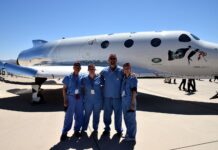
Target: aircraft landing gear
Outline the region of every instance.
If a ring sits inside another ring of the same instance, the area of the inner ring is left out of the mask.
[[[34,104],[36,104],[44,102],[44,100],[43,96],[41,92],[42,92],[41,85],[32,85],[32,99],[31,103]]]
[[[36,78],[35,83],[37,84],[32,85],[32,99],[31,103],[34,104],[38,104],[45,103],[42,93],[41,85],[46,81],[46,78]]]

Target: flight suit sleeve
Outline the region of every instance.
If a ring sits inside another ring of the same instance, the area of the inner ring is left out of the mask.
[[[102,70],[99,75],[100,75],[100,84],[102,88],[104,85],[104,70]]]
[[[136,77],[135,77],[131,79],[131,81],[130,85],[131,91],[136,91],[137,93],[137,85],[138,81]]]
[[[66,85],[67,86],[69,82],[69,77],[67,76],[66,75],[62,81],[62,83]]]

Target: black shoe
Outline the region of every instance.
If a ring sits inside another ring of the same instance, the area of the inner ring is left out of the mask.
[[[118,132],[115,134],[119,137],[122,137],[122,132]]]
[[[77,138],[81,137],[82,136],[80,132],[79,131],[75,131],[74,134]]]
[[[66,141],[68,139],[67,134],[62,134],[60,138],[60,141]]]
[[[98,130],[94,130],[93,133],[94,134],[98,134]]]
[[[106,135],[110,135],[110,131],[106,131],[106,129],[103,133],[103,135],[108,136]]]
[[[83,130],[82,129],[81,134],[85,133],[84,134],[88,132],[85,130]]]
[[[181,87],[177,87],[179,88],[180,91],[181,89]]]
[[[189,90],[186,92],[189,94],[193,94],[193,92]]]

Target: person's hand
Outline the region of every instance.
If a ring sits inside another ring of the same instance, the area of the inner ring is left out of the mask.
[[[64,100],[64,110],[66,113],[68,106],[68,101],[66,100]]]
[[[64,107],[67,107],[68,106],[68,102],[65,98],[64,103]]]
[[[135,112],[135,105],[136,104],[132,103],[129,110],[127,111],[130,112]]]
[[[64,106],[64,112],[66,112],[68,108],[68,105],[67,107],[65,106]]]

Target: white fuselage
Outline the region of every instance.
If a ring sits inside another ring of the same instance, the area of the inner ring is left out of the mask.
[[[119,64],[121,65],[126,62],[130,62],[132,66],[144,69],[150,69],[157,73],[172,75],[183,77],[184,76],[207,77],[218,75],[218,44],[210,43],[195,39],[189,32],[183,31],[163,31],[161,32],[145,32],[127,33],[103,35],[91,36],[75,38],[68,38],[46,43],[43,44],[24,51],[19,55],[18,60],[19,64],[23,66],[44,65],[69,65],[76,61],[87,63],[93,62],[100,66],[106,63],[108,58],[109,54],[113,53],[117,55]],[[189,58],[191,52],[196,50],[198,49],[196,53],[191,57]],[[192,47],[184,52],[185,51],[190,45]],[[189,39],[187,40],[187,35]]]

